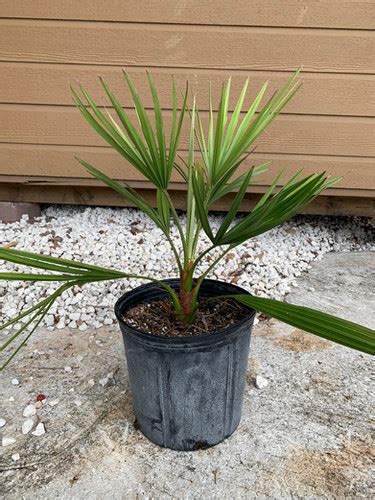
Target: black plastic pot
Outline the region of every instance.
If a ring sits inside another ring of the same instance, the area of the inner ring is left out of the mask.
[[[141,303],[146,303],[166,297],[166,290],[155,284],[145,284],[123,295],[115,304],[115,311],[123,336],[135,413],[140,429],[146,437],[158,445],[177,450],[192,450],[210,447],[220,442],[232,434],[240,422],[246,375],[251,331],[255,314],[254,310],[249,308],[249,315],[237,324],[211,334],[189,337],[165,337],[144,333],[125,324],[123,318],[129,308]],[[249,293],[234,285],[214,280],[205,280],[201,287],[200,296],[205,297],[227,294]],[[164,280],[175,289],[179,289],[179,279]]]

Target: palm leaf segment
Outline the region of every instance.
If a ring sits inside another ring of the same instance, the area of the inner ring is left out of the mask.
[[[231,296],[246,306],[254,308],[258,311],[273,317],[281,321],[336,343],[353,348],[366,353],[373,355],[375,354],[375,331],[365,327],[343,319],[309,308],[286,303],[275,300],[245,295],[235,295]]]

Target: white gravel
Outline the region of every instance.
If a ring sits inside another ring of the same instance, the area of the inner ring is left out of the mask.
[[[265,378],[259,375],[257,375],[254,384],[257,389],[263,389],[267,387],[268,385],[268,380]]]
[[[30,224],[25,216],[20,222],[9,224],[0,224],[0,244],[16,244],[15,248],[48,254],[113,268],[127,272],[151,275],[157,278],[176,277],[176,269],[171,251],[162,234],[144,214],[135,209],[74,207],[70,206],[51,206],[43,211],[37,222]],[[265,297],[282,298],[295,283],[295,278],[308,269],[312,261],[320,259],[325,253],[333,251],[348,251],[375,250],[374,230],[367,218],[299,216],[292,221],[247,242],[229,253],[211,276],[226,281],[236,283],[252,292]],[[138,285],[140,281],[132,280],[87,284],[83,288],[75,287],[64,293],[53,306],[45,320],[45,325],[50,329],[69,327],[85,330],[112,324],[114,320],[113,304],[125,291]],[[0,318],[5,321],[33,304],[39,299],[56,289],[57,284],[10,282],[0,282]],[[223,217],[219,215],[211,215],[212,225],[217,226]],[[14,264],[1,263],[1,270],[18,269]],[[206,248],[208,241],[205,237],[201,240],[200,249]],[[176,239],[176,230],[172,235]]]
[[[30,404],[28,405],[27,405],[23,411],[23,416],[26,418],[34,416],[36,413],[36,409],[34,405]]]
[[[32,418],[28,418],[23,422],[22,427],[22,434],[26,435],[27,434],[31,431],[35,424],[35,420]]]
[[[9,446],[15,443],[16,441],[16,439],[11,437],[4,436],[2,439],[2,446],[4,447]]]
[[[39,437],[43,435],[46,432],[44,424],[45,423],[39,422],[35,429],[32,433],[32,435]]]

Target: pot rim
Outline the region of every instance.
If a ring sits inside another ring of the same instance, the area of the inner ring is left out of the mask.
[[[129,325],[124,321],[123,316],[126,310],[123,305],[135,295],[140,295],[138,303],[152,302],[152,293],[151,300],[141,300],[142,292],[147,296],[146,292],[154,291],[154,295],[158,295],[162,294],[167,296],[167,292],[156,283],[145,283],[125,293],[116,301],[114,309],[116,317],[121,327],[126,329],[127,333],[136,339],[150,345],[168,346],[172,347],[193,346],[197,347],[213,343],[221,343],[221,341],[227,342],[232,336],[236,336],[241,329],[248,323],[250,328],[255,317],[256,311],[255,309],[245,306],[244,307],[249,310],[249,315],[235,323],[211,333],[186,337],[179,336],[167,337],[161,335],[144,332]],[[250,295],[250,293],[239,286],[219,280],[205,279],[202,285],[217,285],[232,288],[228,293],[239,294],[246,294]],[[177,289],[180,281],[179,278],[159,280],[173,287],[174,284]],[[220,295],[223,293],[218,293],[211,296]]]

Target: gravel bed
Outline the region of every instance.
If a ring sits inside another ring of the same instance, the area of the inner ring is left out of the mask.
[[[176,267],[169,247],[162,234],[145,215],[136,209],[60,206],[51,206],[42,211],[42,216],[30,225],[26,216],[19,222],[11,224],[0,224],[0,244],[15,244],[15,248],[52,255],[118,269],[123,271],[163,278],[176,276]],[[264,297],[281,298],[295,285],[295,278],[310,267],[310,263],[321,258],[327,252],[364,251],[375,250],[374,229],[369,219],[357,217],[333,217],[299,216],[292,221],[247,242],[231,251],[211,275],[212,277],[237,284],[252,292]],[[114,323],[113,304],[123,292],[138,285],[141,281],[124,279],[120,281],[97,283],[73,288],[65,292],[56,302],[45,319],[45,324],[49,329],[76,328],[84,330]],[[0,314],[2,321],[6,321],[56,289],[56,283],[46,284],[40,283],[0,282]],[[211,214],[211,223],[217,227],[222,219],[222,214]],[[14,264],[2,263],[1,270],[18,269]],[[199,247],[202,251],[208,244],[207,238],[203,237]],[[220,251],[213,251],[210,256],[215,257]],[[176,231],[172,229],[173,239],[177,237]],[[203,270],[207,265],[207,261],[199,270]]]

